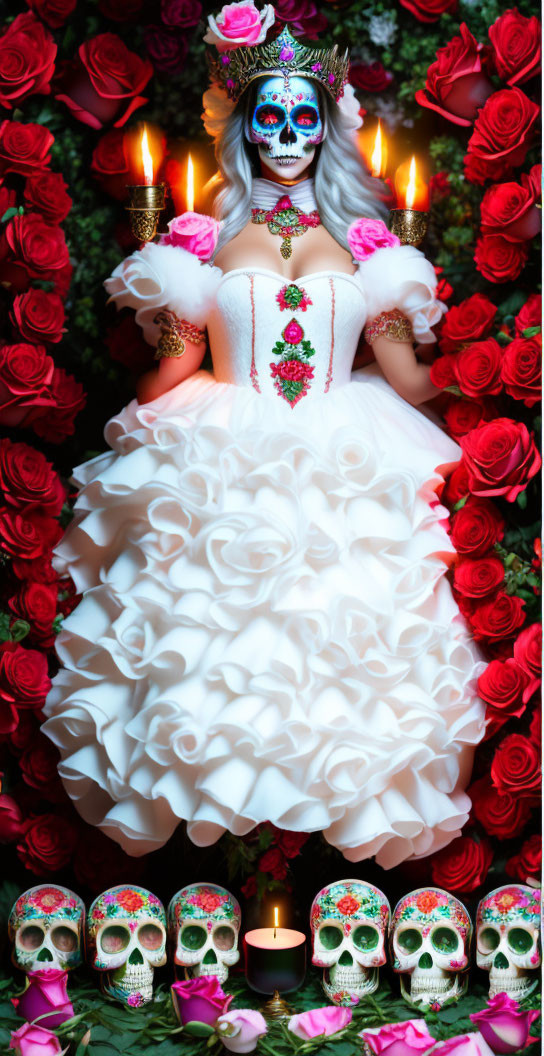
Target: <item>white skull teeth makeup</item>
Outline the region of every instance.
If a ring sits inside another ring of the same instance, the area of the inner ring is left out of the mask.
[[[283,77],[270,77],[263,80],[259,85],[255,106],[248,131],[248,139],[259,146],[259,153],[263,160],[275,160],[282,168],[307,156],[313,156],[315,148],[323,139],[324,131],[316,89],[310,81],[296,76],[285,83]]]

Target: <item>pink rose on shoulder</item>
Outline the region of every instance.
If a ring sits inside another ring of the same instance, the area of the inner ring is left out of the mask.
[[[477,1027],[495,1054],[507,1054],[516,1052],[524,1048],[528,1041],[530,1028],[533,1021],[538,1018],[539,1012],[535,1010],[525,1010],[521,1008],[518,1002],[511,998],[505,993],[500,993],[494,997],[489,999],[487,1007],[478,1013],[471,1014],[469,1018]]]
[[[168,234],[162,235],[159,240],[161,245],[173,245],[184,249],[193,254],[203,261],[209,261],[215,251],[221,224],[212,217],[194,212],[187,212],[172,219],[168,225]]]
[[[438,1043],[432,1051],[432,1056],[494,1056],[493,1052],[480,1032],[475,1032],[457,1036]]]
[[[386,1024],[378,1028],[363,1029],[359,1035],[370,1050],[376,1056],[415,1056],[426,1051],[434,1044],[435,1040],[429,1032],[425,1020],[417,1019],[394,1023]]]
[[[378,249],[396,247],[401,245],[399,238],[390,232],[383,221],[362,218],[353,222],[348,229],[347,238],[354,260],[365,261]]]
[[[224,5],[219,14],[215,17],[210,15],[208,19],[208,30],[204,38],[206,43],[215,45],[220,52],[232,50],[241,46],[252,46],[261,43],[265,39],[268,29],[274,24],[275,14],[273,6],[268,3],[260,12],[251,0],[241,0],[238,2]]]
[[[179,1020],[182,1025],[192,1022],[199,1022],[214,1026],[219,1016],[226,1013],[233,997],[225,995],[216,976],[207,976],[173,983],[171,989],[174,1009]]]
[[[302,1039],[307,1040],[322,1036],[329,1036],[335,1034],[345,1028],[351,1021],[353,1012],[349,1008],[333,1006],[327,1006],[311,1010],[292,1016],[288,1023],[288,1029],[298,1037]]]
[[[225,1013],[218,1018],[215,1026],[216,1032],[221,1039],[225,1048],[230,1052],[239,1053],[248,1053],[253,1052],[260,1037],[267,1033],[266,1021],[260,1012],[249,1009],[236,1009]]]
[[[67,982],[68,974],[66,970],[49,968],[27,972],[28,986],[20,998],[14,1000],[19,1015],[30,1022],[42,1016],[41,1024],[48,1028],[56,1028],[75,1014],[67,993]]]
[[[10,1048],[15,1050],[16,1056],[60,1056],[62,1049],[58,1039],[54,1033],[37,1025],[26,1023],[11,1035]]]

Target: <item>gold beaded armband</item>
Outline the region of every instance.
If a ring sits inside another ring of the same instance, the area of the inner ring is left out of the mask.
[[[161,333],[154,359],[181,357],[186,351],[185,339],[197,345],[205,340],[205,332],[186,320],[178,318],[172,310],[161,310],[154,318],[154,322],[160,327]]]
[[[385,336],[391,340],[399,342],[413,341],[413,332],[411,324],[408,318],[402,314],[398,308],[391,311],[381,313],[365,327],[364,335],[366,341],[370,346],[379,336]]]

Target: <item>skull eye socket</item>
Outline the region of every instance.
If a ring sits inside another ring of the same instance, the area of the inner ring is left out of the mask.
[[[19,932],[17,940],[17,944],[23,949],[27,951],[32,951],[38,949],[44,943],[44,931],[39,927],[35,925],[28,925]]]
[[[203,926],[193,924],[183,927],[180,936],[181,943],[187,950],[194,951],[200,949],[205,945],[207,937],[207,931]]]
[[[234,929],[227,925],[223,925],[216,928],[213,935],[214,943],[217,948],[226,951],[233,949],[235,942],[235,934]]]
[[[138,939],[141,945],[146,949],[153,951],[159,949],[163,941],[163,932],[156,924],[150,923],[148,924],[142,925],[138,932]]]
[[[319,112],[314,106],[307,104],[301,104],[293,109],[290,115],[290,122],[293,127],[303,130],[312,130],[317,128],[320,119]]]
[[[370,925],[362,925],[355,928],[353,935],[353,940],[354,944],[359,950],[368,951],[376,948],[379,940],[379,933],[377,929]]]
[[[75,932],[63,925],[59,925],[51,930],[51,940],[58,951],[65,953],[71,953],[77,950],[78,946],[78,938]]]
[[[488,927],[481,930],[478,936],[478,949],[484,954],[492,953],[499,946],[500,940],[500,934],[495,928]]]
[[[399,947],[405,954],[411,954],[417,951],[422,946],[422,937],[419,931],[413,928],[407,928],[398,934],[397,941]]]
[[[274,131],[284,126],[286,116],[282,107],[267,103],[256,108],[254,115],[254,122],[262,131]]]
[[[453,954],[457,949],[459,940],[457,934],[453,928],[442,926],[433,931],[431,938],[432,944],[437,951],[446,954]]]
[[[322,946],[327,950],[333,950],[339,947],[343,939],[343,932],[339,927],[326,925],[319,931],[319,936]]]
[[[518,954],[525,954],[530,950],[533,944],[533,939],[531,934],[523,928],[512,928],[508,935],[508,944],[511,950]]]
[[[99,943],[102,951],[108,954],[117,953],[126,949],[130,941],[130,933],[128,929],[120,925],[112,925],[114,924],[105,927],[100,936]]]

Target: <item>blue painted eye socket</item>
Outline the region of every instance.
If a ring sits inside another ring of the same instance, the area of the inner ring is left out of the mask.
[[[253,119],[253,126],[264,132],[277,132],[283,128],[287,120],[287,114],[283,107],[268,103],[264,103],[256,108]]]
[[[295,107],[290,114],[290,122],[293,128],[303,131],[313,131],[320,125],[320,117],[318,109],[311,104],[304,103]]]

